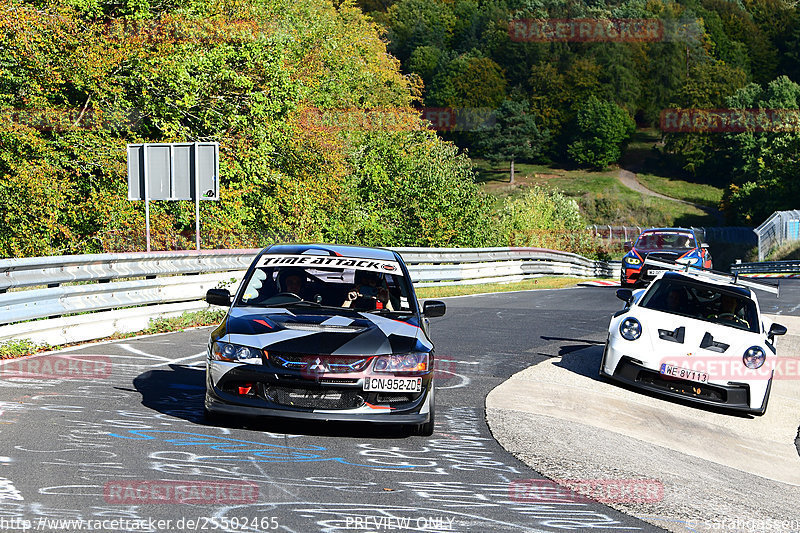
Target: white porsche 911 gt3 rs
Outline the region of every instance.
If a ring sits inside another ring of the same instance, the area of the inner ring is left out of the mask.
[[[786,328],[762,316],[755,293],[747,287],[757,287],[777,294],[777,287],[737,279],[731,276],[657,261],[657,266],[674,270],[659,274],[649,288],[635,291],[620,288],[616,295],[626,303],[624,309],[616,313],[610,322],[608,339],[601,363],[600,374],[629,385],[669,396],[682,398],[708,405],[760,415],[766,411],[777,359],[774,336],[786,334]]]

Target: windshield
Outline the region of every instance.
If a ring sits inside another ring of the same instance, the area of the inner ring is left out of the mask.
[[[641,235],[636,245],[637,247],[645,249],[691,249],[696,247],[695,240],[691,233],[681,232],[675,232],[658,231],[654,232],[646,232]]]
[[[397,262],[369,260],[358,258],[315,256],[285,256],[265,255],[244,283],[245,288],[236,304],[246,306],[283,307],[299,306],[344,309],[358,311],[411,313],[415,311],[409,284]]]
[[[666,312],[755,332],[759,332],[757,310],[753,300],[740,294],[710,285],[694,283],[688,281],[663,278],[654,282],[641,301],[641,307]]]

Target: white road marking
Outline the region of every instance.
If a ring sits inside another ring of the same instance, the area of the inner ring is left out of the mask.
[[[455,385],[435,387],[438,389],[450,389],[466,387],[472,381],[467,376],[453,372],[448,371],[444,370],[437,370],[435,372],[448,373],[454,376],[458,376],[462,380],[460,384]]]
[[[206,352],[204,351],[199,353],[184,357],[176,359],[168,359],[165,361],[160,363],[156,363],[150,366],[155,367],[160,366],[168,364],[178,363],[180,362],[189,360],[200,357],[206,357]]]
[[[119,346],[125,350],[135,354],[139,355],[153,359],[160,359],[166,361],[172,361],[168,358],[147,353],[137,349],[128,344],[119,344]]]

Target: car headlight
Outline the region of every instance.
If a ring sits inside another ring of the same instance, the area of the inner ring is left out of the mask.
[[[701,259],[698,257],[692,257],[690,258],[680,258],[675,261],[681,264],[696,265],[697,265],[701,263]]]
[[[632,341],[638,339],[641,335],[642,331],[642,327],[639,321],[634,318],[631,317],[627,318],[620,324],[619,329],[620,333],[624,339]]]
[[[752,346],[746,350],[743,356],[743,362],[745,366],[751,369],[759,369],[764,363],[766,358],[766,354],[762,348],[758,346]]]
[[[625,262],[630,265],[637,265],[637,266],[641,264],[641,260],[635,257],[625,257]]]
[[[415,373],[428,371],[429,365],[429,354],[426,352],[413,352],[406,354],[390,355],[378,356],[374,363],[373,370],[376,372],[399,373]]]
[[[215,360],[224,361],[236,361],[252,359],[261,359],[261,351],[254,348],[219,341],[215,341],[212,345],[211,350],[211,358]]]

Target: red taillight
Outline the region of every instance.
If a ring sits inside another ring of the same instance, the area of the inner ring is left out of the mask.
[[[246,395],[250,394],[252,388],[252,384],[245,384],[244,386],[240,386],[238,387],[238,391],[240,395]]]

